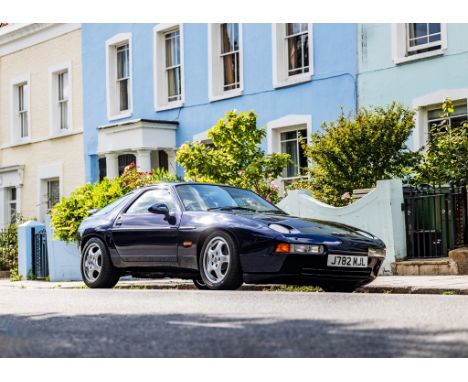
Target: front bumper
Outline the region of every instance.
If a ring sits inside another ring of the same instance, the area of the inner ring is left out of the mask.
[[[363,285],[375,279],[382,264],[384,259],[383,257],[372,257],[364,252],[333,251],[318,255],[306,254],[283,254],[282,264],[279,269],[273,271],[256,272],[248,271],[244,273],[244,281],[247,283],[279,283],[302,284],[314,284],[319,285],[324,282],[334,281],[347,282],[358,285]],[[327,257],[329,253],[336,254],[359,256],[368,257],[368,267],[364,268],[336,267],[331,267],[327,266]]]

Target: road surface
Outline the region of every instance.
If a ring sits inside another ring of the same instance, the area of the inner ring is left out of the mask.
[[[468,357],[468,296],[430,295],[351,294],[241,291],[231,292],[216,292],[188,290],[39,290],[8,288],[0,288],[0,356],[5,357],[434,357]]]

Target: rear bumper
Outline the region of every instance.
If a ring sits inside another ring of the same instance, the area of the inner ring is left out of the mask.
[[[308,284],[319,285],[326,282],[346,282],[358,286],[366,284],[374,280],[377,276],[384,259],[379,257],[368,257],[368,267],[364,268],[327,267],[327,255],[305,255],[289,254],[280,269],[276,272],[244,272],[244,281],[247,283],[286,283],[303,285]]]

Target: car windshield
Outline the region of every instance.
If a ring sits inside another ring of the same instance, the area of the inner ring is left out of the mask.
[[[236,210],[256,212],[265,212],[282,213],[282,211],[253,192],[246,190],[224,186],[200,184],[187,184],[180,185],[176,188],[186,210],[189,211],[229,210]]]
[[[99,210],[93,215],[96,216],[104,215],[112,211],[120,206],[122,206],[125,201],[129,200],[132,195],[134,195],[134,192],[131,192],[116,200]]]

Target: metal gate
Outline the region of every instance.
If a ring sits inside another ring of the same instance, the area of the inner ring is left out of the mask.
[[[32,273],[34,278],[39,279],[46,279],[49,275],[48,263],[47,240],[47,234],[45,228],[38,228],[32,227]]]
[[[447,186],[438,186],[422,185],[418,187],[404,187],[404,202],[403,209],[405,214],[407,249],[409,259],[446,257],[451,249],[462,246],[467,243],[468,216],[467,211],[467,192],[466,185],[464,181],[457,185],[453,181]]]

